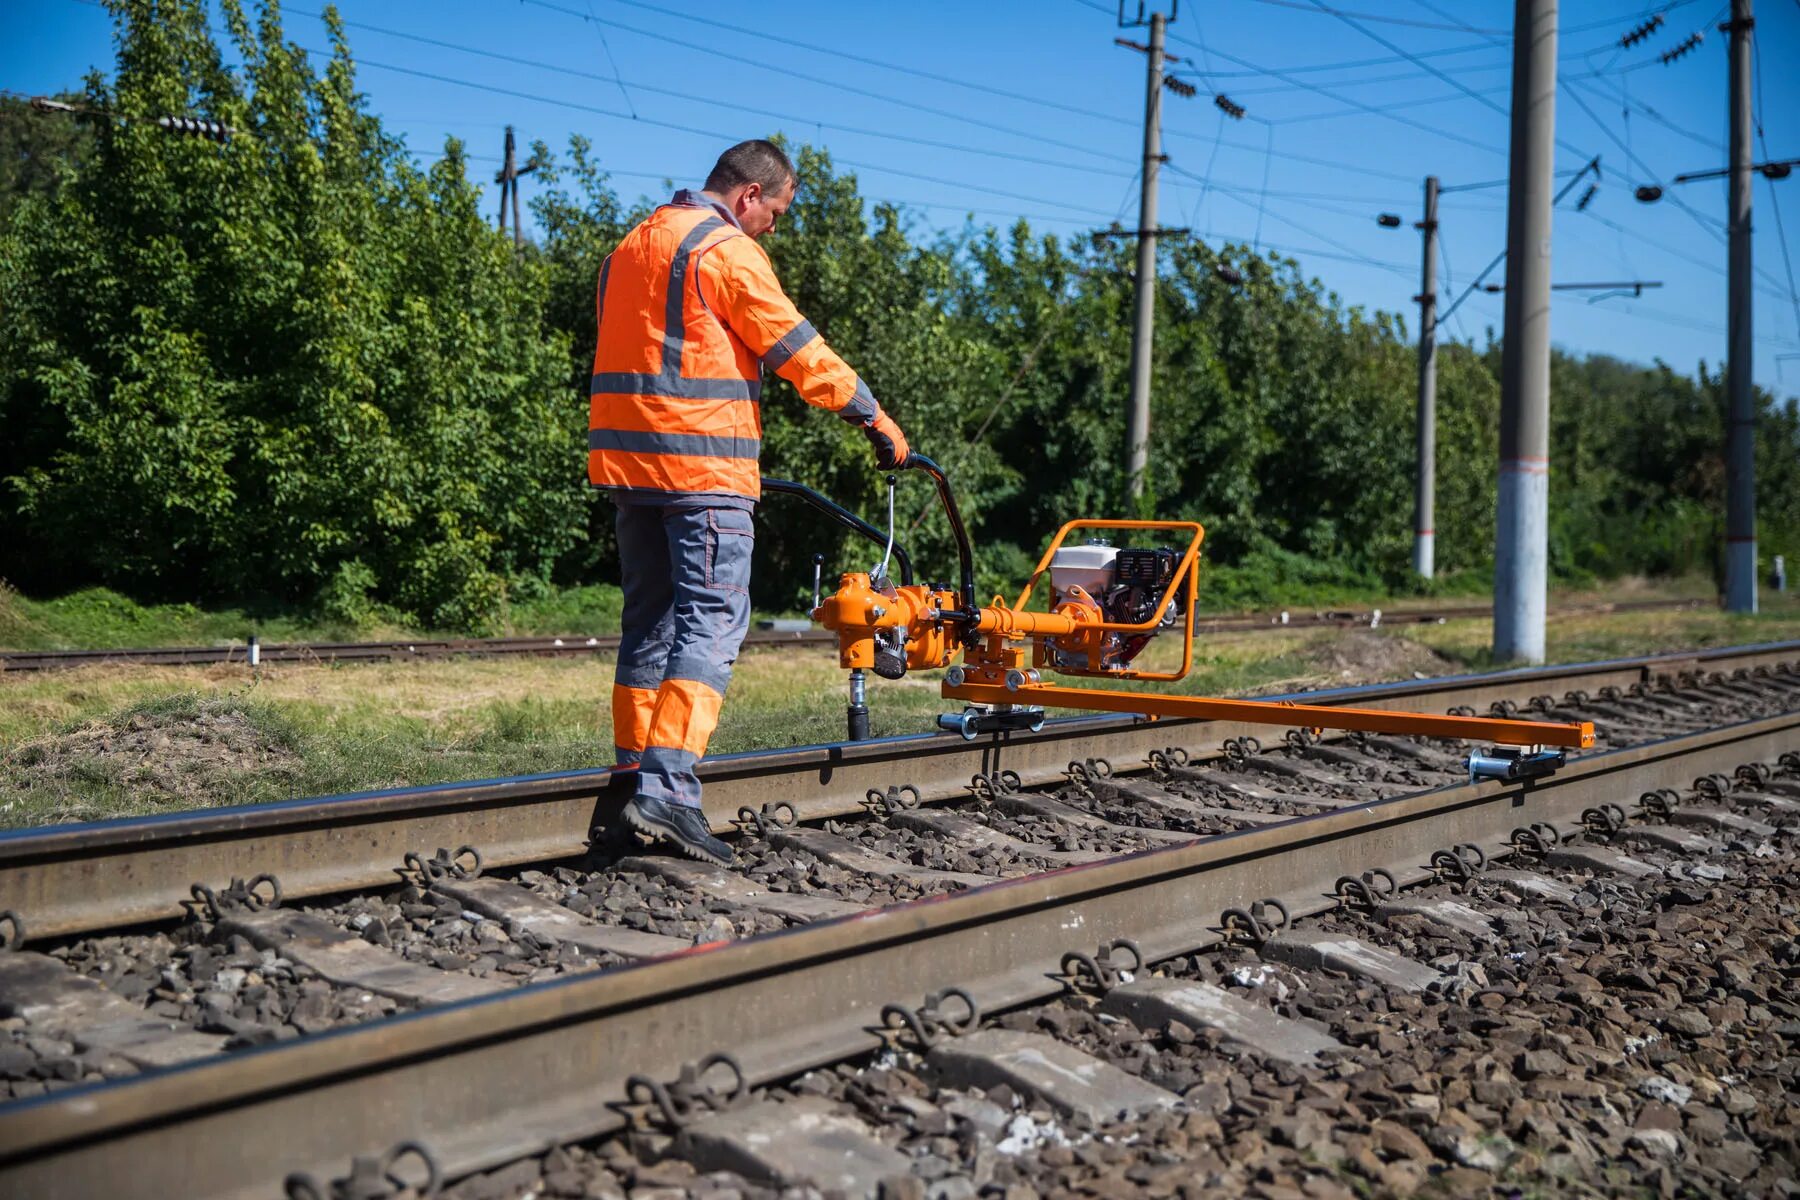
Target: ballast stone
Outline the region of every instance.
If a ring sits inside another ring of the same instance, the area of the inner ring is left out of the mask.
[[[985,1029],[942,1042],[926,1055],[925,1070],[950,1086],[990,1088],[1004,1084],[1065,1116],[1082,1118],[1095,1125],[1177,1105],[1180,1097],[1046,1035],[1003,1029]]]

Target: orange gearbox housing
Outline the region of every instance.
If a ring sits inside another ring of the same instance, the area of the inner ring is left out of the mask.
[[[951,591],[936,591],[921,585],[875,587],[867,573],[847,573],[840,577],[838,589],[811,612],[812,619],[838,635],[840,666],[847,669],[869,669],[874,666],[877,634],[897,630],[904,632],[908,669],[938,668],[947,665],[955,649],[941,614],[957,607],[957,596]]]

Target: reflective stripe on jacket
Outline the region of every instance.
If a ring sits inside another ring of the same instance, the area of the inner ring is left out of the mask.
[[[632,230],[603,264],[596,292],[598,335],[590,395],[589,481],[599,487],[675,495],[712,494],[756,499],[760,496],[761,370],[764,364],[792,383],[807,402],[863,424],[880,411],[870,391],[806,321],[781,289],[766,253],[716,206],[697,193],[684,191]]]

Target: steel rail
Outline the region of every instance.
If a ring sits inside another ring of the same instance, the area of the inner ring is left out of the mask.
[[[1800,738],[1800,712],[1584,757],[1545,781],[1458,785],[1042,874],[733,943],[714,944],[628,968],[531,985],[513,992],[125,1080],[71,1089],[0,1109],[0,1194],[222,1198],[272,1195],[290,1170],[342,1176],[351,1158],[407,1140],[423,1143],[451,1177],[619,1128],[630,1075],[672,1080],[687,1061],[729,1049],[754,1084],[783,1078],[877,1048],[882,1008],[952,986],[967,989],[987,1012],[1057,995],[1062,954],[1118,938],[1133,938],[1152,963],[1215,943],[1222,910],[1274,896],[1301,913],[1325,908],[1338,875],[1375,865],[1420,878],[1433,851],[1468,842],[1502,856],[1513,828],[1538,821],[1573,829],[1586,808],[1778,755]]]
[[[568,657],[617,651],[619,634],[567,634],[479,639],[417,639],[369,642],[271,643],[258,646],[260,663],[338,663],[404,661],[477,656]],[[29,651],[0,649],[0,673],[42,671],[92,665],[214,665],[247,663],[248,646],[236,643],[218,646],[167,647]],[[1323,611],[1303,613],[1236,614],[1196,619],[1196,633],[1251,632],[1369,626],[1379,611],[1381,625],[1428,624],[1491,616],[1489,606],[1455,606],[1426,610]],[[1550,614],[1556,616],[1717,607],[1715,602],[1695,600],[1650,600],[1558,608]],[[836,644],[833,635],[821,629],[792,630],[756,629],[746,637],[747,647],[823,647]]]
[[[288,897],[301,898],[389,884],[407,852],[473,845],[494,868],[576,857],[586,850],[597,826],[610,824],[632,791],[630,771],[595,770],[399,789],[0,833],[0,909],[19,913],[32,940],[179,917],[192,883],[223,884],[234,878],[274,873]],[[714,828],[724,832],[741,809],[786,801],[804,822],[859,812],[869,790],[910,783],[927,802],[966,795],[972,775],[1014,769],[1028,786],[1059,780],[1069,762],[1098,756],[1139,763],[1153,750],[1179,747],[1198,759],[1215,753],[1224,739],[1267,732],[1266,726],[1234,722],[1099,716],[1053,720],[1042,731],[993,734],[971,743],[944,733],[718,756],[700,763],[707,811]],[[1287,698],[1318,704],[1423,710],[1469,705],[1482,712],[1497,700],[1521,701],[1549,689],[1620,687],[1681,670],[1752,668],[1800,659],[1800,641],[1320,691]]]

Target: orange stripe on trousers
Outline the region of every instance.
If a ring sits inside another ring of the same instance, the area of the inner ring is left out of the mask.
[[[658,694],[655,689],[632,688],[615,683],[612,693],[612,709],[615,746],[621,749],[640,752],[646,747]]]
[[[703,756],[710,736],[717,724],[724,696],[707,685],[692,680],[670,679],[663,682],[656,695],[656,704],[650,723],[648,745],[670,749],[684,750],[697,756]]]

